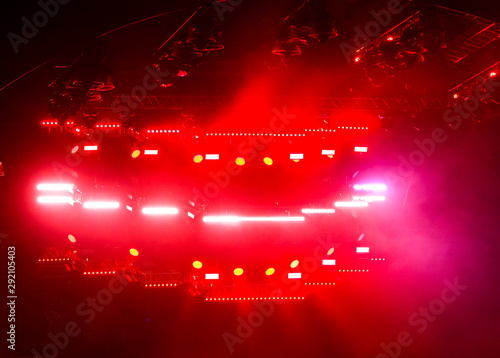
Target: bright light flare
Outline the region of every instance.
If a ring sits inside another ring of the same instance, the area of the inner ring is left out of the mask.
[[[158,155],[159,150],[158,152],[158,150],[146,149],[148,150],[144,150],[144,155]]]
[[[296,268],[299,264],[299,260],[293,260],[290,265],[291,268]]]
[[[146,207],[142,208],[142,213],[146,215],[175,215],[179,213],[179,209],[175,207]]]
[[[236,158],[235,163],[239,166],[243,166],[245,163],[245,159],[241,157],[237,157],[239,158]]]
[[[120,204],[119,202],[113,201],[88,201],[83,203],[83,207],[87,209],[115,209],[119,208]]]
[[[304,208],[300,211],[304,214],[331,214],[335,213],[335,209],[323,208]]]
[[[131,156],[131,157],[135,159],[136,158],[140,156],[141,152],[139,149],[136,149],[132,151]]]
[[[75,236],[74,236],[70,234],[68,236],[68,240],[72,243],[76,243],[76,239]]]
[[[201,269],[203,266],[202,262],[200,261],[194,261],[192,265],[195,269]]]
[[[139,254],[138,250],[134,248],[131,248],[129,251],[129,252],[132,256],[137,257]]]
[[[53,183],[42,183],[37,185],[37,190],[42,191],[67,191],[72,192],[74,186],[73,184]]]
[[[37,198],[37,201],[42,204],[73,204],[73,197],[71,196],[41,196]]]
[[[356,247],[356,253],[369,253],[369,247]]]
[[[383,184],[357,184],[353,186],[355,190],[374,191],[386,191],[387,189],[387,185]]]
[[[76,145],[71,149],[71,153],[74,154],[75,154],[79,151],[79,147],[80,146]]]
[[[273,162],[272,158],[268,157],[265,157],[263,160],[263,161],[266,165],[270,166],[274,163]]]
[[[227,223],[250,222],[294,222],[303,221],[306,219],[303,217],[296,217],[288,216],[280,217],[276,216],[266,217],[254,217],[232,216],[205,216],[202,221],[209,223]]]
[[[273,268],[268,268],[265,273],[267,276],[270,276],[274,274],[275,273],[275,269]]]
[[[241,276],[244,272],[245,271],[241,268],[235,268],[233,272],[235,276]]]
[[[366,207],[368,206],[368,202],[364,201],[354,201],[348,202],[338,201],[340,202],[335,202],[335,207],[340,208],[349,208],[362,207]]]

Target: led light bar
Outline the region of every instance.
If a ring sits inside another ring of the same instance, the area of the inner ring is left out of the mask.
[[[371,195],[368,195],[364,196],[353,196],[353,200],[364,201],[368,202],[381,201],[385,201],[386,197],[384,196]]]
[[[37,185],[37,190],[42,191],[72,191],[74,186],[73,184],[50,183],[42,183]]]
[[[322,261],[322,265],[327,266],[331,266],[336,265],[336,260],[334,259],[323,259]]]
[[[71,196],[41,196],[37,198],[37,202],[44,204],[63,204],[65,203],[69,204],[73,204],[73,197]]]
[[[120,204],[119,202],[113,201],[88,201],[83,203],[83,207],[89,209],[114,209],[119,208]]]
[[[296,273],[291,272],[289,273],[288,274],[288,279],[301,279],[301,274],[300,272]]]
[[[195,218],[195,215],[193,213],[189,212],[187,212],[187,215],[193,219]]]
[[[354,152],[360,152],[358,153],[366,152],[368,151],[368,147],[365,147],[357,146],[355,147],[354,148]]]
[[[85,146],[84,147],[84,151],[96,151],[98,150],[98,146],[96,145],[87,145]]]
[[[356,253],[369,253],[369,247],[356,247]]]
[[[260,300],[258,301],[267,300],[303,300],[306,298],[303,296],[296,296],[284,297],[272,296],[268,297],[264,296],[260,296],[256,297],[223,297],[205,298],[205,301],[225,302],[230,301],[249,301]]]
[[[384,184],[357,184],[353,186],[355,190],[374,191],[385,191],[387,190],[387,186]]]
[[[146,215],[175,215],[179,212],[178,208],[172,207],[146,207],[142,208],[142,213]]]
[[[324,155],[335,155],[335,150],[322,150],[321,154]]]
[[[304,208],[300,211],[304,214],[331,214],[335,213],[335,209],[323,208]]]
[[[299,160],[303,159],[304,155],[303,153],[298,153],[294,154],[290,154],[290,159],[293,160]]]
[[[364,201],[354,201],[348,202],[338,201],[340,202],[335,202],[335,207],[340,208],[359,207],[366,207],[368,206],[368,202]]]
[[[126,204],[126,208],[127,210],[132,212],[133,210],[133,208],[131,206],[127,205]]]
[[[205,216],[202,221],[209,223],[226,223],[249,222],[286,222],[299,221],[303,221],[306,219],[303,217],[294,217],[288,216],[280,217],[276,216],[266,217],[254,217],[232,216]]]
[[[205,157],[206,160],[219,160],[219,154],[206,154]]]
[[[153,150],[149,149],[151,150],[144,150],[144,155],[158,155],[158,150]]]
[[[214,274],[208,273],[206,274],[205,275],[205,279],[210,280],[218,280],[219,278],[219,274],[217,273]]]

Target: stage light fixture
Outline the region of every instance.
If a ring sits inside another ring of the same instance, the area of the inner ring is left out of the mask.
[[[218,280],[219,278],[219,274],[217,273],[209,273],[205,274],[205,279],[208,280]]]
[[[265,273],[267,276],[270,276],[274,274],[275,273],[275,269],[273,268],[268,268]]]
[[[291,268],[296,268],[299,264],[299,260],[293,260],[290,265]]]
[[[235,276],[241,276],[244,272],[245,271],[241,268],[235,268],[233,272]]]
[[[197,156],[196,154],[193,158],[193,161],[196,163],[201,163],[203,160],[203,156],[199,154]]]
[[[196,269],[200,269],[204,266],[203,265],[201,261],[194,261],[192,264],[192,266]]]
[[[265,157],[263,160],[263,161],[266,165],[271,166],[273,164],[273,160],[269,157]]]
[[[232,216],[205,216],[202,221],[209,223],[227,223],[250,222],[294,222],[303,221],[306,219],[303,217],[282,216],[259,217],[254,217]]]
[[[239,166],[243,166],[245,163],[245,159],[241,157],[237,157],[239,158],[236,158],[235,163]]]
[[[336,265],[336,260],[334,259],[323,259],[322,261],[322,265],[325,266],[331,266]]]
[[[131,248],[129,251],[129,252],[132,256],[137,257],[139,254],[138,250],[134,248]]]
[[[358,146],[354,147],[354,152],[362,153],[366,153],[368,151],[368,147],[364,146]]]
[[[356,247],[356,253],[369,253],[369,247]]]
[[[301,273],[296,273],[290,272],[292,273],[288,273],[288,279],[301,279]]]
[[[140,156],[141,152],[139,149],[136,149],[132,151],[131,156],[131,157],[135,159],[136,158]]]
[[[327,252],[327,256],[329,256],[333,254],[334,252],[334,247],[331,247]]]
[[[70,234],[68,236],[68,240],[72,243],[76,243],[76,239],[75,236],[74,236]]]

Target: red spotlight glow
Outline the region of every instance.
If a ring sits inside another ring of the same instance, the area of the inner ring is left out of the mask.
[[[454,99],[458,99],[459,98],[459,94],[457,93],[455,93],[454,95],[453,93],[453,97]]]
[[[273,160],[269,157],[265,157],[263,160],[263,161],[266,165],[271,166],[273,164]]]
[[[268,268],[265,273],[267,276],[270,276],[274,274],[275,273],[275,269],[273,268]]]
[[[356,63],[359,63],[361,59],[362,58],[358,56],[354,58],[354,62]]]
[[[192,264],[192,266],[196,269],[201,269],[203,266],[202,262],[198,261],[194,261]]]
[[[69,234],[68,236],[68,240],[72,243],[76,243],[76,239],[73,235]]]
[[[489,77],[491,78],[497,76],[497,71],[492,71],[489,73]]]
[[[138,257],[139,253],[137,249],[131,248],[129,251],[131,255],[136,257],[137,255]]]
[[[234,268],[234,272],[233,270],[235,276],[241,276],[244,272],[245,271],[241,268],[236,268],[235,270]]]
[[[388,42],[392,42],[394,39],[394,37],[392,36],[388,36],[387,39]]]

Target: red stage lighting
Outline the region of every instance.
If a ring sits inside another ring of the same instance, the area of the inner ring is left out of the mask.
[[[273,160],[269,157],[265,157],[263,160],[266,165],[271,166],[273,164]]]
[[[241,276],[244,272],[245,271],[241,268],[236,268],[235,270],[234,268],[234,272],[233,270],[235,276]]]
[[[193,160],[195,163],[199,163],[203,161],[203,156],[199,154],[197,156],[196,154],[193,158]]]
[[[131,157],[135,159],[136,158],[140,156],[141,152],[139,149],[136,149],[132,151],[131,156]]]
[[[131,248],[129,251],[131,255],[135,257],[139,255],[139,253],[137,249]]]
[[[201,269],[203,266],[202,262],[198,261],[194,261],[192,264],[192,266],[196,269]]]
[[[268,268],[265,273],[267,276],[270,276],[274,274],[275,273],[275,269],[273,268]]]
[[[241,157],[237,157],[239,158],[236,158],[235,163],[239,166],[243,166],[245,163],[245,159]]]

